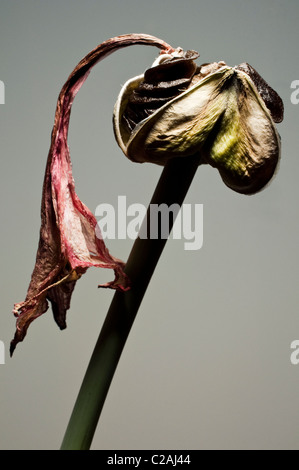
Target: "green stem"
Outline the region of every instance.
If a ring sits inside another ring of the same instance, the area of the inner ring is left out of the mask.
[[[115,293],[97,342],[84,378],[62,443],[61,450],[89,450],[104,403],[112,380],[125,344],[142,300],[164,247],[167,239],[142,239],[138,237],[135,242],[127,262],[125,270],[131,280],[132,286],[129,291]],[[164,168],[150,204],[165,204],[169,207],[173,204],[182,204],[192,181],[199,163],[199,155],[186,158],[172,158]],[[168,222],[171,230],[174,220]],[[146,217],[149,224],[149,208]]]

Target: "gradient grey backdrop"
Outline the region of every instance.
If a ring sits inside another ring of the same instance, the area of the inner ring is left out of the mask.
[[[111,272],[92,269],[77,283],[68,317],[68,329],[60,333],[49,311],[31,325],[25,341],[18,346],[13,359],[8,358],[8,347],[15,330],[15,320],[11,312],[14,303],[24,300],[34,263],[39,235],[41,191],[57,97],[68,75],[83,56],[101,42],[120,33],[141,32],[158,36],[172,45],[200,51],[199,63],[222,60],[233,66],[247,60],[278,91],[285,103],[285,120],[278,127],[282,140],[282,156],[279,172],[270,186],[258,195],[248,197],[236,194],[224,186],[216,170],[208,167],[199,169],[185,202],[204,204],[204,244],[200,251],[184,251],[183,241],[169,240],[137,317],[111,387],[92,446],[98,449],[298,449],[299,407],[299,367],[290,363],[290,343],[299,337],[298,287],[299,237],[298,208],[299,186],[298,129],[299,107],[290,103],[291,81],[299,79],[298,58],[299,0],[166,0],[40,1],[0,0],[0,78],[5,84],[5,105],[0,105],[1,197],[1,318],[0,338],[6,346],[6,365],[0,365],[1,409],[0,449],[58,449],[60,445],[88,362],[113,294],[110,290],[97,290],[97,284],[112,279]],[[127,79],[144,71],[160,52],[154,48],[135,46],[116,53],[96,66],[76,98],[71,115],[69,141],[77,193],[93,212],[101,202],[116,204],[118,195],[126,195],[128,203],[148,204],[161,172],[158,166],[132,164],[122,154],[114,140],[111,123],[113,106],[121,86]],[[132,245],[132,240],[109,241],[109,249],[114,255],[126,260]]]

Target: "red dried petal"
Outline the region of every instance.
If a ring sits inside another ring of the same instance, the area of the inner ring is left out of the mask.
[[[102,240],[96,236],[97,221],[89,209],[81,202],[76,193],[72,174],[71,163],[67,139],[71,107],[76,94],[86,79],[91,68],[98,62],[116,50],[135,44],[140,44],[156,46],[163,50],[173,50],[170,46],[163,41],[149,35],[131,34],[110,39],[101,44],[81,60],[69,77],[61,91],[58,99],[44,181],[41,211],[41,224],[39,245],[34,269],[25,301],[15,305],[13,312],[17,319],[17,329],[10,348],[11,356],[18,342],[23,340],[32,321],[47,311],[50,300],[55,320],[61,329],[66,327],[66,313],[70,306],[71,296],[77,280],[92,266],[113,269],[115,274],[115,279],[101,286],[125,291],[130,288],[129,280],[124,271],[124,263],[111,255]]]

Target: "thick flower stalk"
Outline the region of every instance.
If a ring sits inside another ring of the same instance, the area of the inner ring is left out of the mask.
[[[90,266],[113,269],[115,274],[115,279],[102,286],[125,291],[129,288],[129,280],[123,270],[124,263],[111,255],[98,233],[99,226],[96,233],[97,222],[91,211],[81,202],[76,193],[72,173],[70,155],[67,140],[71,108],[76,94],[88,76],[90,69],[98,62],[116,50],[135,44],[142,44],[156,46],[165,51],[171,50],[170,46],[163,41],[148,35],[135,34],[121,36],[106,41],[89,53],[77,66],[69,77],[62,89],[58,99],[51,139],[51,144],[47,161],[42,197],[40,238],[35,266],[25,301],[15,304],[13,312],[17,319],[16,332],[10,348],[11,355],[17,344],[23,340],[31,322],[48,310],[48,301],[51,302],[54,318],[61,329],[66,328],[66,313],[70,306],[71,297],[77,280],[83,275]]]

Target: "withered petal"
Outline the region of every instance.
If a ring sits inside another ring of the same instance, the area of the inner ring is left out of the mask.
[[[67,141],[69,122],[72,104],[75,97],[94,65],[118,49],[137,44],[155,46],[165,51],[172,51],[171,46],[159,39],[149,35],[141,34],[128,34],[107,40],[98,46],[83,58],[72,72],[62,89],[58,98],[44,180],[41,210],[41,222],[40,237],[35,266],[31,278],[25,301],[15,305],[13,312],[17,318],[15,336],[11,343],[10,352],[12,354],[17,344],[25,338],[30,323],[48,310],[48,301],[51,302],[54,318],[61,329],[66,327],[66,313],[70,306],[71,296],[77,280],[90,266],[114,269],[115,279],[101,286],[125,291],[130,288],[130,282],[124,271],[124,263],[110,254],[102,239],[96,236],[97,221],[92,213],[80,200],[76,193],[72,173],[70,156]]]
[[[270,112],[274,122],[279,123],[283,121],[284,113],[284,105],[282,100],[278,94],[261,76],[250,64],[246,63],[242,63],[235,68],[244,72],[250,77]]]

